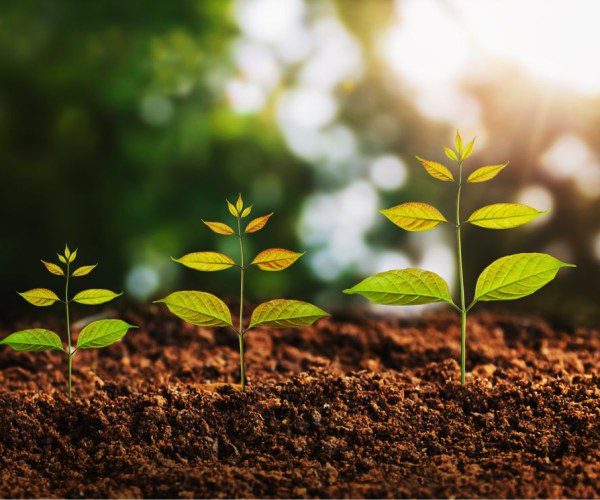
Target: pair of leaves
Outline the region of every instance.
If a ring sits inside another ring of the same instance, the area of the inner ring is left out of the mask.
[[[195,291],[179,291],[172,294],[156,302],[165,304],[172,313],[190,324],[201,326],[228,326],[233,327],[230,311],[223,301],[210,293]],[[294,300],[276,299],[259,305],[252,314],[249,328],[261,325],[279,327],[298,327],[312,325],[316,320],[329,315],[317,307],[308,303]]]
[[[245,234],[257,232],[258,231],[265,227],[269,219],[273,215],[272,213],[265,216],[258,217],[249,222],[244,231]],[[237,235],[233,228],[226,224],[225,223],[205,221],[201,221],[214,232],[218,234],[225,235]]]
[[[488,266],[478,278],[473,304],[478,301],[513,300],[530,295],[554,279],[559,269],[563,267],[575,267],[571,264],[564,263],[547,254],[539,253],[521,253],[500,258]],[[438,274],[428,271],[410,268],[383,272],[367,278],[352,288],[345,290],[344,293],[363,295],[373,303],[388,305],[411,305],[444,302],[454,305],[452,301],[447,283]]]
[[[42,260],[42,262],[48,271],[52,274],[60,276],[66,276],[62,268],[56,264],[48,262]],[[81,277],[90,274],[93,269],[98,265],[90,265],[82,266],[75,270],[71,275],[73,277]],[[76,251],[70,256],[76,255]]]
[[[225,270],[237,265],[234,260],[224,254],[216,252],[195,252],[173,260],[185,266],[199,271],[210,272]],[[275,248],[263,251],[257,255],[250,265],[257,265],[261,270],[270,271],[279,271],[287,268],[304,254],[280,248]]]
[[[90,289],[79,292],[71,299],[75,302],[86,305],[96,305],[105,303],[121,295],[106,289]],[[25,292],[19,293],[25,300],[34,305],[40,307],[44,307],[52,305],[60,299],[54,292],[48,289],[41,288],[37,288]]]
[[[138,328],[121,320],[116,319],[94,321],[82,329],[79,335],[77,345],[77,349],[83,349],[100,348],[105,347],[119,340],[132,328]],[[43,329],[29,329],[13,333],[1,341],[0,344],[7,345],[18,351],[23,351],[36,352],[48,350],[56,350],[65,351],[60,338],[57,334],[49,330]]]
[[[480,208],[469,217],[468,222],[481,227],[492,229],[507,229],[521,226],[548,212],[540,211],[526,205],[506,203],[499,203]],[[418,202],[408,202],[380,212],[398,226],[408,231],[424,231],[432,229],[443,222],[448,222],[444,216],[433,206]]]

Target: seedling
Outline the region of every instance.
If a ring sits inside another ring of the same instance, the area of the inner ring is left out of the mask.
[[[197,271],[210,272],[219,271],[236,267],[240,272],[240,294],[239,327],[234,326],[229,308],[221,299],[207,292],[193,291],[185,291],[175,292],[157,302],[165,304],[171,312],[188,323],[195,325],[212,327],[219,326],[229,327],[238,335],[240,359],[240,376],[242,392],[246,387],[244,352],[244,335],[255,326],[267,326],[284,328],[309,326],[319,319],[328,316],[326,312],[311,304],[295,300],[277,299],[260,304],[253,310],[248,327],[244,327],[245,272],[254,265],[260,270],[271,272],[285,270],[304,254],[280,248],[272,248],[262,251],[248,264],[245,258],[244,245],[244,236],[261,230],[267,223],[273,214],[262,216],[251,220],[242,232],[242,220],[250,214],[253,205],[245,207],[240,194],[235,205],[227,201],[229,211],[236,221],[237,230],[224,223],[202,221],[209,229],[218,234],[226,236],[235,236],[239,239],[240,259],[239,264],[225,254],[213,252],[194,252],[172,260]]]
[[[86,265],[78,268],[71,272],[71,265],[77,257],[77,250],[71,252],[67,245],[63,254],[57,254],[59,260],[64,266],[42,260],[43,265],[51,274],[65,278],[65,286],[64,299],[60,298],[55,292],[44,288],[36,288],[19,294],[30,303],[39,307],[47,307],[59,302],[65,305],[66,315],[67,351],[65,351],[62,340],[55,332],[40,328],[23,330],[13,333],[0,342],[9,346],[18,351],[25,351],[36,352],[50,350],[58,350],[63,352],[67,355],[68,365],[68,398],[72,399],[72,359],[79,350],[105,347],[121,339],[130,328],[138,328],[121,320],[115,319],[99,320],[90,323],[81,330],[77,339],[77,346],[72,350],[72,340],[70,320],[70,304],[74,302],[85,305],[96,305],[106,303],[121,295],[106,289],[89,289],[81,291],[70,298],[69,291],[70,279],[89,275],[97,265]]]
[[[466,221],[462,221],[460,212],[461,190],[463,183],[463,162],[472,154],[475,138],[465,146],[458,131],[455,140],[455,150],[445,148],[445,155],[458,165],[458,181],[450,170],[442,164],[417,157],[429,175],[438,180],[457,184],[456,205],[456,234],[458,271],[460,287],[460,307],[452,300],[447,283],[437,274],[429,271],[411,268],[380,273],[366,279],[352,288],[343,291],[348,294],[361,294],[375,304],[396,305],[415,305],[439,302],[446,302],[461,314],[461,383],[465,385],[466,359],[466,334],[467,314],[477,302],[518,299],[530,295],[551,281],[561,267],[574,267],[574,265],[561,262],[552,256],[541,253],[523,253],[502,257],[485,268],[477,280],[473,299],[468,306],[465,300],[465,293],[461,239],[461,228],[467,223],[490,229],[507,229],[520,226],[546,213],[522,204],[500,203],[485,206],[473,212]],[[421,202],[408,202],[380,212],[399,227],[408,231],[426,231],[449,221],[435,207]],[[465,183],[478,183],[492,180],[507,166],[508,162],[504,164],[487,166],[476,169],[468,177]]]

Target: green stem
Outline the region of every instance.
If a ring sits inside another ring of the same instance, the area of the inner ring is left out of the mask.
[[[238,226],[238,235],[240,243],[240,252],[241,256],[240,269],[240,302],[239,325],[238,333],[240,357],[240,378],[242,391],[245,392],[246,384],[245,373],[244,350],[244,337],[243,321],[244,299],[244,277],[245,269],[243,236],[241,230],[241,218],[239,214],[237,218]]]
[[[67,357],[68,355],[68,396],[70,400],[72,397],[72,363],[71,340],[70,320],[69,301],[69,288],[70,268],[70,264],[67,263],[66,283],[65,290],[66,319],[67,338],[68,348]]]
[[[456,212],[456,227],[457,243],[458,265],[461,301],[460,303],[461,317],[461,384],[465,386],[466,364],[466,331],[467,313],[465,301],[465,293],[463,267],[461,233],[460,206],[460,199],[462,183],[462,160],[459,164],[459,180],[457,193]]]

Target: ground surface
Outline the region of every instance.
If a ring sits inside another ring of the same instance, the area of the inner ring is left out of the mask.
[[[101,351],[85,351],[74,360],[75,398],[71,403],[64,398],[64,359],[58,354],[17,353],[7,348],[0,348],[0,496],[8,497],[589,497],[600,496],[600,339],[597,331],[586,329],[566,331],[535,320],[479,315],[470,324],[468,385],[459,386],[459,332],[457,317],[451,315],[419,320],[320,321],[318,329],[253,331],[247,338],[247,367],[252,390],[244,394],[227,385],[216,388],[202,384],[237,381],[237,339],[228,331],[190,327],[154,308],[144,316],[133,313],[120,316],[142,327],[122,342]],[[11,328],[41,326],[24,322]],[[11,332],[5,324],[1,336]]]

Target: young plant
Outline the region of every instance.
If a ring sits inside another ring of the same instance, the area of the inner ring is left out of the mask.
[[[249,264],[245,258],[244,243],[244,235],[254,233],[262,229],[273,214],[262,216],[251,220],[242,231],[242,219],[248,216],[252,209],[252,205],[245,208],[240,194],[235,205],[227,201],[229,211],[236,221],[235,229],[224,223],[202,221],[209,229],[218,234],[226,236],[234,236],[239,239],[240,259],[239,264],[225,254],[213,252],[194,252],[172,260],[197,271],[210,272],[219,271],[235,267],[240,270],[240,303],[238,327],[234,326],[230,311],[224,302],[210,293],[197,291],[185,291],[175,292],[156,302],[165,304],[171,312],[188,323],[195,325],[212,327],[219,326],[229,327],[238,335],[240,359],[240,376],[242,392],[246,387],[244,352],[244,336],[251,329],[259,325],[284,328],[309,326],[319,319],[328,316],[326,312],[311,304],[295,300],[277,299],[260,304],[253,310],[248,327],[244,326],[245,273],[252,265],[263,271],[281,271],[292,265],[302,254],[279,248],[272,248],[262,251]]]
[[[457,184],[456,203],[456,235],[458,270],[460,289],[460,306],[456,305],[451,297],[448,285],[439,275],[429,271],[411,268],[384,272],[370,277],[343,292],[349,294],[361,294],[375,304],[396,305],[415,305],[439,302],[446,302],[461,314],[461,383],[465,385],[466,359],[466,334],[467,314],[477,302],[518,299],[530,295],[554,279],[560,268],[575,266],[561,262],[550,255],[539,253],[523,253],[502,257],[485,268],[478,278],[473,299],[468,305],[465,299],[461,237],[461,228],[467,223],[490,229],[507,229],[520,226],[546,213],[522,204],[498,203],[482,207],[471,214],[467,220],[462,221],[460,208],[461,190],[464,183],[479,183],[494,179],[509,163],[481,167],[472,172],[464,182],[463,177],[463,163],[472,153],[475,138],[465,146],[458,131],[455,140],[455,150],[445,148],[445,155],[457,164],[458,178],[443,164],[417,157],[429,175],[441,181]],[[399,227],[408,231],[426,231],[448,221],[435,207],[421,202],[408,202],[380,212]]]
[[[43,264],[50,273],[65,278],[65,285],[64,298],[62,299],[54,292],[48,289],[36,288],[19,294],[30,303],[39,307],[45,307],[50,306],[57,302],[64,304],[66,315],[66,326],[67,350],[65,351],[61,338],[55,332],[40,328],[23,330],[13,333],[0,342],[11,347],[17,351],[25,351],[36,352],[48,350],[58,350],[63,352],[67,355],[68,367],[68,398],[72,399],[72,359],[79,350],[105,347],[121,339],[130,328],[138,328],[121,320],[115,319],[100,320],[90,323],[81,330],[77,339],[77,346],[72,350],[72,344],[70,318],[70,304],[74,302],[85,305],[96,305],[105,303],[121,295],[106,289],[88,289],[77,293],[71,298],[69,294],[70,279],[89,275],[98,264],[79,267],[71,272],[71,265],[77,257],[77,250],[71,252],[66,245],[64,254],[57,254],[62,266],[41,260]]]

